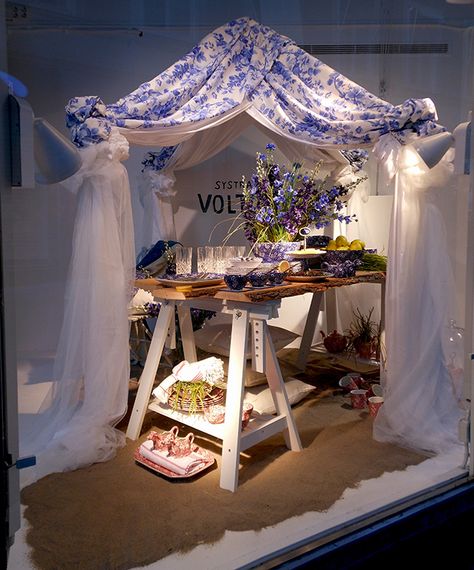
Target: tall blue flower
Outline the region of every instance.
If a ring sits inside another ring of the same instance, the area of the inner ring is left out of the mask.
[[[319,180],[317,176],[321,163],[317,164],[311,171],[303,170],[302,164],[296,162],[289,168],[285,165],[280,165],[275,161],[273,153],[277,147],[272,143],[268,143],[265,148],[266,153],[257,153],[255,170],[248,181],[243,180],[244,185],[241,217],[243,221],[240,226],[243,230],[246,238],[253,242],[265,242],[292,241],[298,238],[298,231],[305,226],[312,226],[320,230],[335,220],[348,223],[354,218],[343,213],[345,195],[365,178],[361,177],[345,186],[331,186],[324,180]]]

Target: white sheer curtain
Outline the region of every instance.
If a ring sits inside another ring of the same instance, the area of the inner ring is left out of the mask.
[[[413,448],[435,452],[444,452],[459,442],[457,436],[457,423],[461,415],[443,351],[443,339],[448,321],[452,315],[455,290],[443,218],[433,198],[435,190],[444,188],[453,168],[446,156],[435,168],[429,170],[420,162],[414,163],[414,150],[409,146],[389,149],[385,158],[391,156],[393,167],[397,168],[393,213],[389,249],[386,301],[386,337],[387,367],[384,382],[385,401],[374,423],[374,437],[379,441],[389,441]]]
[[[57,353],[52,393],[27,433],[21,435],[22,455],[33,454],[37,457],[37,468],[25,470],[29,483],[50,473],[73,469],[109,459],[114,455],[117,448],[125,443],[125,434],[113,427],[126,412],[128,396],[129,364],[128,340],[129,336],[127,305],[131,295],[134,275],[134,242],[129,183],[126,170],[120,161],[128,157],[128,143],[122,136],[113,133],[109,141],[82,150],[84,165],[68,183],[77,194],[77,210],[73,241],[73,252],[66,290],[64,319]]]

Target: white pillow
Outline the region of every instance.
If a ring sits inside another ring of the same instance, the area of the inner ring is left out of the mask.
[[[276,411],[271,393],[269,388],[251,388],[245,391],[245,400],[249,402],[254,406],[254,410],[261,414],[275,414]],[[299,402],[308,395],[310,391],[315,390],[315,386],[303,382],[297,379],[293,379],[285,382],[286,391],[291,406]]]
[[[195,342],[197,347],[204,351],[222,356],[229,356],[231,332],[232,323],[222,323],[220,324],[207,324],[194,333]],[[276,351],[280,350],[295,340],[299,335],[295,333],[279,327],[269,325],[270,334]],[[252,355],[251,346],[251,332],[249,328],[246,358],[250,360]]]

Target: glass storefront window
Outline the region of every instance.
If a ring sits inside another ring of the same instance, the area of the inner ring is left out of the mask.
[[[293,3],[263,0],[230,4],[211,1],[149,2],[62,2],[33,0],[17,5],[0,1],[7,22],[1,40],[7,56],[1,67],[28,86],[27,100],[36,117],[44,117],[66,137],[70,136],[65,123],[65,106],[72,97],[97,95],[109,106],[170,67],[215,28],[246,15],[294,41],[305,53],[315,57],[382,100],[398,105],[409,99],[431,98],[436,106],[439,123],[452,133],[459,124],[469,121],[473,103],[473,41],[474,7],[473,3],[438,0],[331,2],[301,0]],[[74,252],[74,229],[79,210],[77,194],[58,184],[13,190],[5,176],[2,183],[3,272],[9,277],[4,286],[10,299],[5,331],[10,337],[10,380],[18,384],[19,451],[30,436],[32,423],[48,404],[56,379],[54,364],[61,338],[67,281]],[[255,164],[255,155],[269,143],[271,132],[253,123],[219,153],[174,172],[176,193],[169,199],[167,212],[174,217],[176,235],[170,236],[152,219],[142,173],[142,160],[152,146],[130,145],[130,157],[124,162],[130,181],[134,234],[134,253],[139,256],[159,238],[175,238],[186,246],[221,245],[231,221],[238,213],[243,174],[248,181]],[[470,472],[462,443],[408,467],[402,461],[385,472],[350,485],[321,513],[302,506],[296,514],[259,533],[249,532],[245,539],[228,535],[211,548],[219,564],[234,559],[242,566],[313,536],[325,536],[325,542],[356,519],[376,517],[432,492],[467,481]],[[462,356],[469,350],[472,334],[469,313],[470,282],[468,265],[469,213],[473,169],[469,175],[456,173],[431,195],[431,203],[445,228],[447,254],[453,267],[454,288],[443,340],[450,344],[450,319],[463,334],[464,348],[456,336],[456,369],[448,369],[456,379],[456,397],[462,401],[462,430],[466,431],[470,391],[468,370],[463,374]],[[356,204],[359,221],[346,231],[350,237],[362,239],[381,254],[387,254],[396,183],[387,179],[373,152],[364,168],[369,178]],[[358,285],[329,297],[315,328],[313,347],[321,348],[320,331],[327,333],[330,321],[341,332],[349,328],[356,306],[365,314],[374,306],[374,318],[381,319],[383,302],[378,285]],[[284,301],[275,325],[301,336],[312,298],[308,295]],[[199,547],[184,556],[203,563],[207,554]],[[248,245],[242,232],[236,232],[227,245]],[[247,555],[237,552],[239,540],[244,540]],[[9,88],[0,82],[5,107]],[[342,397],[336,380],[330,387],[338,397]],[[332,237],[347,229],[335,225]],[[363,369],[362,374],[377,374],[377,369]],[[8,128],[3,127],[2,136],[8,141]],[[25,469],[24,484],[31,482]],[[325,493],[315,485],[311,492]],[[133,395],[130,391],[129,406],[133,406]],[[193,493],[192,483],[186,492]]]

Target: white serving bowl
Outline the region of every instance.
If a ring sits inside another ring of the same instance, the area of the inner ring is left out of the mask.
[[[253,257],[251,258],[231,258],[228,262],[227,269],[238,270],[236,269],[246,272],[256,268],[262,263],[262,259],[257,257]]]

